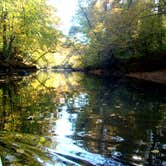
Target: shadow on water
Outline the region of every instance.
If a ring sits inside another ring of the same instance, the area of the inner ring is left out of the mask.
[[[5,165],[15,164],[16,165],[109,165],[159,165],[164,166],[166,163],[166,101],[165,88],[154,85],[144,84],[140,83],[136,86],[130,82],[104,78],[97,78],[79,73],[65,73],[41,72],[37,74],[25,77],[18,81],[9,81],[0,84],[0,161]]]

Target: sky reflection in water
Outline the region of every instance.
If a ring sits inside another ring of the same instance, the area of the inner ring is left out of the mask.
[[[8,164],[14,163],[24,165],[26,164],[33,165],[34,163],[44,165],[122,165],[153,165],[158,164],[163,165],[165,161],[166,148],[166,142],[165,138],[166,130],[165,114],[166,110],[166,98],[163,88],[161,92],[157,87],[153,88],[153,94],[151,89],[134,88],[123,83],[104,78],[104,79],[87,76],[81,73],[52,73],[42,72],[22,79],[21,81],[15,82],[8,80],[6,84],[0,85],[1,102],[0,143],[0,154],[2,162]]]

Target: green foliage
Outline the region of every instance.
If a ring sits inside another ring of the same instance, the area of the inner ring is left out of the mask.
[[[0,3],[0,21],[1,19],[0,26],[0,51],[3,55],[3,59],[11,59],[15,58],[19,56],[23,58],[24,62],[37,62],[38,58],[40,59],[49,52],[54,52],[56,49],[56,47],[60,34],[56,27],[60,19],[55,15],[55,10],[50,6],[46,2],[46,0],[21,0],[23,1],[15,0],[2,0]]]
[[[87,38],[87,42],[83,49],[84,51],[83,62],[85,66],[90,66],[94,67],[103,65],[111,59],[113,55],[119,58],[123,58],[124,59],[137,56],[145,56],[153,54],[162,53],[166,50],[166,46],[165,42],[166,38],[165,33],[166,32],[165,27],[165,6],[161,0],[157,4],[153,1],[129,1],[121,3],[116,1],[107,4],[111,6],[108,8],[103,8],[103,4],[107,2],[104,0],[96,1],[94,0],[84,4],[82,0],[79,6],[76,18],[80,26],[79,29]]]

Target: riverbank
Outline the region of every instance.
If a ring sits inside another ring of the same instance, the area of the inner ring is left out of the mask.
[[[37,67],[33,65],[29,65],[24,63],[20,61],[14,60],[7,60],[9,61],[0,60],[0,76],[8,75],[16,73],[20,75],[25,75],[29,73],[37,70]]]
[[[135,58],[131,58],[126,60],[122,59],[115,59],[113,64],[111,66],[103,68],[92,69],[88,71],[88,73],[100,76],[110,76],[121,77],[134,78],[136,79],[148,81],[161,84],[166,85],[166,56],[164,55],[152,55],[150,56],[144,56]]]
[[[120,73],[116,72],[118,73],[112,73],[114,74],[111,76],[120,77],[132,78],[142,80],[151,82],[158,83],[165,85],[166,85],[166,69],[162,69],[164,70],[160,70],[148,72],[133,72],[124,74],[123,72],[123,74],[119,72]],[[99,76],[103,75],[104,76],[109,76],[111,75],[108,70],[103,70],[99,69],[97,70],[93,70],[88,73],[93,74]]]
[[[158,83],[166,85],[166,69],[164,70],[162,70],[150,72],[142,72],[130,73],[125,76],[132,78],[140,79],[144,80]]]
[[[145,57],[135,58],[133,58],[126,62],[125,66],[126,70],[126,74],[125,75],[130,78],[134,78],[143,80],[148,81],[154,82],[155,83],[159,83],[165,85],[166,85],[166,56],[162,54],[163,55],[159,54],[160,55],[143,56]]]
[[[72,69],[74,68],[68,69],[57,69],[53,68],[53,70],[63,71],[78,72],[84,72],[88,74],[92,74],[93,75],[106,77],[113,76],[123,78],[127,77],[128,78],[134,78],[136,79],[148,81],[161,84],[166,85],[166,56],[160,56],[151,56],[135,58],[130,58],[129,60],[115,59],[111,66],[107,67],[100,68],[80,69]],[[30,74],[32,72],[37,71],[37,70],[36,66],[24,64],[23,62],[16,60],[4,61],[0,60],[0,75],[1,77],[7,75],[18,75],[22,76]]]

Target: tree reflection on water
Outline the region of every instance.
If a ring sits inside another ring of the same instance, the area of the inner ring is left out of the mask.
[[[166,159],[166,141],[165,137],[166,133],[166,97],[159,89],[156,93],[150,94],[147,90],[141,91],[136,89],[126,84],[104,78],[97,78],[79,73],[41,72],[24,78],[18,82],[9,81],[0,85],[0,140],[0,153],[1,159],[4,165],[12,164],[29,165],[43,165],[48,164],[53,165],[57,164],[72,165],[124,165],[129,164],[134,165],[138,164],[149,165],[163,165]]]

